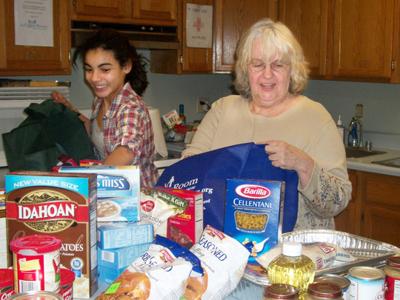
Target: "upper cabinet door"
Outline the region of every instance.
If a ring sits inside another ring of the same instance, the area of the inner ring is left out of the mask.
[[[212,48],[195,48],[187,46],[187,40],[186,36],[187,30],[187,4],[209,5],[213,6],[213,0],[182,0],[182,8],[181,35],[181,71],[184,73],[211,73],[213,69],[213,53]]]
[[[268,17],[276,20],[277,12],[277,0],[215,0],[215,35],[214,52],[215,72],[229,72],[233,70],[235,52],[237,44],[241,35],[254,23],[260,19]]]
[[[394,0],[335,0],[334,5],[333,30],[333,44],[332,73],[333,77],[348,78],[370,78],[376,81],[389,81],[391,77],[392,53],[392,48],[394,28],[394,16],[399,17],[399,15],[394,13]]]
[[[62,0],[54,0],[52,5],[53,23],[53,46],[47,46],[17,45],[15,39],[14,0],[4,0],[0,2],[0,75],[53,75],[70,74],[69,52],[70,48],[69,2]]]
[[[133,0],[133,15],[134,19],[138,19],[142,20],[146,23],[151,23],[151,25],[177,25],[177,0]]]
[[[293,33],[302,47],[307,61],[308,61],[310,70],[310,75],[314,77],[326,76],[328,35],[328,0],[281,0],[279,3],[279,20],[290,28]]]
[[[79,20],[93,20],[95,21],[106,20],[110,18],[114,19],[123,18],[131,18],[132,6],[130,0],[72,0],[73,11],[72,12],[72,18]]]

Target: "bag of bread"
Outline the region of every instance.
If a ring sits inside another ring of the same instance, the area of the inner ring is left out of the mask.
[[[336,260],[340,257],[341,260],[351,261],[351,255],[346,253],[343,249],[334,244],[322,242],[316,242],[312,243],[303,243],[303,254],[309,257],[313,261],[315,265],[317,270],[323,269],[332,266]],[[282,250],[282,244],[278,244],[278,245],[268,251],[256,259],[259,264],[265,268],[268,268],[269,263],[276,257],[281,254]]]
[[[200,259],[203,270],[203,274],[192,271],[191,275],[188,280],[186,288],[181,300],[207,300],[211,299],[215,300],[224,298],[234,290],[242,277],[249,257],[250,251],[238,241],[208,225],[207,225],[202,234],[199,241],[192,246],[190,250]]]
[[[128,299],[146,300],[145,299],[153,300],[166,299],[178,299],[183,294],[188,277],[192,270],[197,273],[203,274],[199,259],[187,249],[168,239],[157,235],[154,241],[146,252],[127,267],[127,269],[96,299],[103,300]]]

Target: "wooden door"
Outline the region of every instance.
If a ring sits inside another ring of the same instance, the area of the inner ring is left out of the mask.
[[[360,208],[361,204],[360,193],[360,186],[357,174],[357,171],[348,170],[350,180],[352,184],[352,191],[351,198],[348,205],[345,210],[335,217],[335,228],[336,230],[350,233],[359,235],[360,231],[361,215]]]
[[[394,0],[334,0],[333,39],[333,49],[332,74],[334,77],[347,78],[370,78],[375,81],[389,81],[391,76],[392,49],[394,16]]]
[[[398,195],[400,194],[400,177],[383,175],[379,174],[362,172],[364,189],[364,194],[362,214],[361,235],[377,240],[393,244],[400,247],[400,204]]]
[[[289,27],[301,45],[310,68],[310,75],[317,78],[326,75],[328,38],[328,0],[281,0],[279,3],[279,10],[278,19],[283,23]]]
[[[16,45],[15,37],[14,14],[14,0],[1,1],[0,8],[0,75],[53,75],[70,74],[69,52],[70,48],[69,4],[66,0],[53,0],[53,46],[38,46]]]
[[[214,0],[183,0],[182,7],[182,11],[181,42],[181,72],[197,73],[195,72],[207,73],[212,72],[213,68],[213,51],[212,47],[208,48],[191,48],[187,46],[186,35],[186,5],[189,3],[204,5],[212,5]]]
[[[135,22],[146,23],[151,23],[150,25],[177,25],[177,0],[133,0],[133,15],[134,19],[139,19],[140,21],[136,20]]]
[[[118,23],[120,18],[131,18],[132,14],[132,7],[131,0],[72,0],[72,19],[77,20],[104,21],[109,21],[116,20]]]
[[[214,62],[215,65],[214,70],[217,72],[229,72],[233,70],[235,52],[237,44],[241,35],[253,24],[260,19],[268,17],[276,20],[277,12],[277,0],[215,0],[215,23]]]

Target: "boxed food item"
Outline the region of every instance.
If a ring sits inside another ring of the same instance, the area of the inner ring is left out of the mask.
[[[76,167],[66,166],[60,167],[59,172],[62,173],[93,173],[97,174],[97,196],[98,200],[97,205],[97,222],[134,222],[139,221],[140,217],[139,210],[140,182],[140,169],[136,166],[115,166],[93,165],[94,166]]]
[[[118,269],[123,268],[127,266],[146,251],[147,251],[151,243],[146,243],[144,244],[139,244],[127,247],[118,248],[105,250],[105,249],[98,248],[98,262],[99,266],[104,266],[109,268]]]
[[[122,267],[124,268],[118,269],[112,268],[101,265],[99,265],[98,268],[99,274],[99,278],[98,276],[99,281],[104,282],[108,284],[112,283],[115,280],[120,276],[127,267]]]
[[[203,193],[195,191],[169,188],[161,188],[161,190],[179,197],[188,201],[188,205],[183,212],[168,218],[167,227],[167,237],[172,240],[187,248],[189,248],[198,241],[203,231]]]
[[[150,243],[154,240],[153,225],[151,224],[127,223],[125,224],[108,224],[99,226],[97,232],[97,237],[98,247],[102,249],[111,249],[116,248],[127,247],[142,244]]]
[[[258,265],[256,258],[266,252],[277,244],[281,233],[282,211],[283,211],[284,187],[285,183],[281,181],[255,180],[240,179],[227,179],[226,203],[224,227],[224,232],[245,245],[250,243],[252,250],[249,259],[249,264]]]
[[[54,236],[62,241],[60,262],[62,266],[74,271],[76,277],[73,286],[73,298],[90,298],[97,289],[97,258],[96,235],[96,202],[97,198],[96,176],[89,174],[62,174],[46,172],[22,171],[5,175],[5,190],[7,195],[6,208],[6,214],[8,234],[8,242],[23,236],[35,234],[44,234]]]

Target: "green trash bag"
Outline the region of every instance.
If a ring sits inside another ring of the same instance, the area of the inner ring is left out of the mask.
[[[91,140],[87,133],[83,124],[76,113],[68,109],[63,105],[56,103],[52,100],[48,99],[39,104],[33,103],[23,110],[28,116],[22,123],[8,133],[2,134],[4,149],[9,170],[11,171],[24,170],[49,171],[59,162],[58,158],[63,154],[69,156],[78,162],[82,159],[94,159],[95,157]]]

